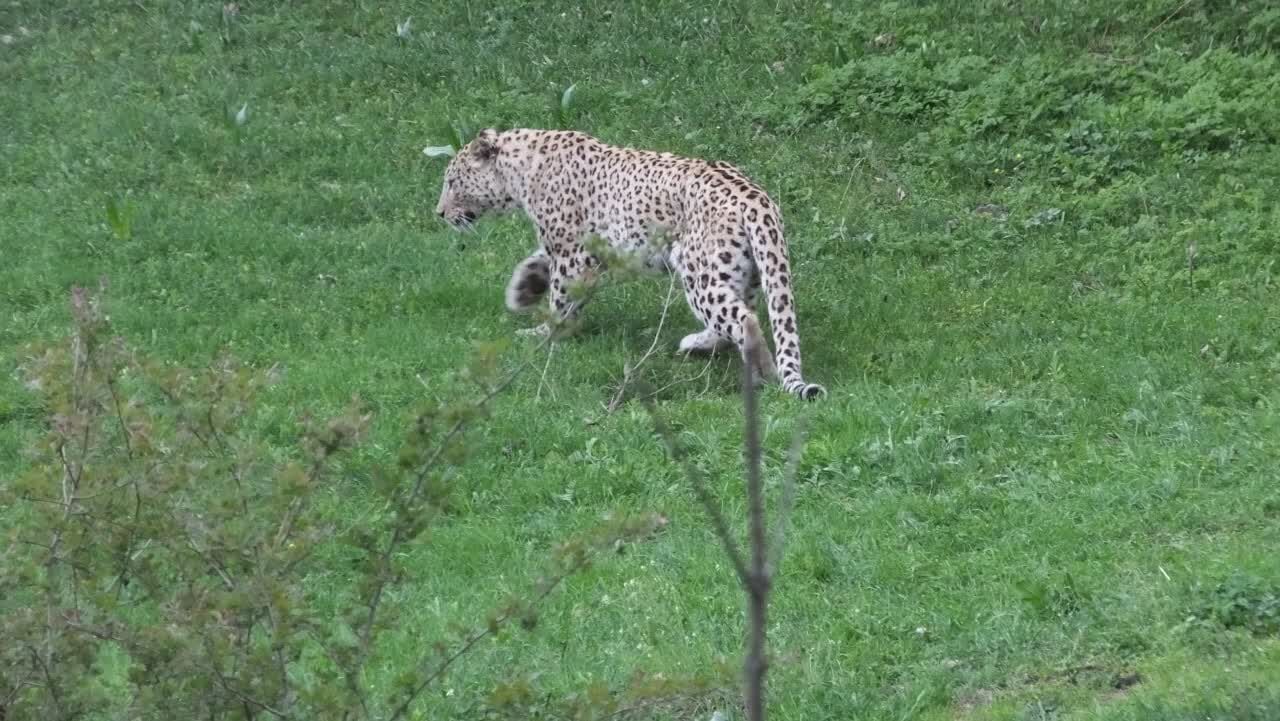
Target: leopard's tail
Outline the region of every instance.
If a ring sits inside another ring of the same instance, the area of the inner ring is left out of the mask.
[[[780,381],[785,390],[803,399],[812,400],[825,396],[826,391],[823,386],[805,381],[801,373],[801,358],[794,295],[791,284],[790,271],[781,219],[776,208],[770,204],[763,208],[758,221],[746,225],[751,241],[751,251],[761,277],[774,342],[776,366]]]

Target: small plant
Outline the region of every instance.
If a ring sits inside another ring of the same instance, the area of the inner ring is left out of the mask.
[[[432,136],[443,141],[440,145],[424,147],[423,154],[430,158],[441,157],[452,157],[474,138],[477,132],[471,123],[464,121],[451,120],[439,124],[435,129]]]
[[[570,128],[572,124],[572,112],[574,107],[575,95],[577,84],[573,83],[562,91],[552,96],[552,116],[556,128]]]
[[[1197,594],[1199,600],[1192,609],[1188,620],[1223,629],[1240,630],[1259,636],[1280,636],[1280,584],[1250,574],[1236,573],[1211,587],[1199,588]]]
[[[770,537],[765,515],[758,391],[755,375],[761,353],[767,352],[756,339],[749,338],[745,351],[742,381],[745,475],[748,507],[749,555],[743,554],[717,500],[712,495],[704,478],[677,443],[675,435],[659,413],[649,394],[643,397],[656,431],[673,460],[681,465],[692,488],[711,521],[715,532],[746,596],[748,609],[747,649],[743,669],[743,691],[747,721],[762,721],[766,718],[765,695],[765,678],[769,663],[766,646],[767,616],[770,592],[784,551],[786,529],[794,502],[795,478],[803,448],[804,424],[800,424],[793,436],[783,480],[783,495]]]
[[[118,240],[127,241],[133,237],[133,223],[136,209],[132,202],[123,197],[111,196],[107,198],[105,214],[108,225],[114,235]]]
[[[1035,580],[1024,580],[1017,584],[1021,600],[1035,612],[1044,616],[1063,617],[1076,613],[1090,600],[1090,596],[1086,590],[1079,588],[1071,573],[1065,573],[1060,580],[1053,581]]]
[[[29,388],[39,393],[50,416],[46,434],[32,450],[33,464],[0,498],[6,507],[16,508],[0,562],[0,638],[0,711],[9,718],[71,719],[115,709],[140,718],[287,719],[398,719],[407,717],[422,694],[481,642],[513,622],[530,631],[537,626],[539,603],[602,554],[650,536],[667,522],[656,513],[617,517],[554,548],[549,564],[524,593],[509,598],[475,627],[429,645],[415,657],[389,657],[378,642],[398,614],[390,590],[408,580],[400,561],[405,546],[421,536],[447,504],[454,470],[467,459],[464,431],[482,421],[489,404],[525,366],[506,376],[499,371],[496,346],[485,346],[469,371],[481,394],[480,400],[422,409],[414,415],[394,467],[374,469],[374,491],[384,510],[357,528],[339,533],[316,502],[338,463],[361,443],[372,417],[357,400],[334,418],[305,418],[296,450],[282,456],[247,430],[259,394],[275,377],[225,358],[202,370],[178,369],[143,358],[112,333],[100,296],[76,287],[70,301],[75,330],[68,343],[32,347],[23,368]],[[336,541],[354,550],[353,580],[336,604],[314,596],[307,576],[323,570],[316,553]],[[375,684],[369,669],[393,667],[395,683]],[[587,701],[620,709],[611,693]],[[661,697],[629,688],[623,700]]]
[[[248,123],[250,118],[249,102],[241,102],[238,107],[229,104],[225,107],[223,115],[223,124],[230,132],[234,140],[238,143],[244,140]]]

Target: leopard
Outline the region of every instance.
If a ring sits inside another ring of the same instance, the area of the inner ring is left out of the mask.
[[[435,213],[456,231],[471,231],[483,216],[523,211],[536,229],[538,247],[514,267],[505,291],[505,306],[513,313],[530,313],[546,296],[550,321],[521,332],[530,335],[548,335],[560,324],[574,322],[585,303],[573,286],[606,268],[600,240],[615,254],[640,256],[649,270],[676,274],[689,307],[703,329],[683,337],[677,346],[679,354],[711,354],[735,348],[754,369],[757,382],[778,382],[786,392],[809,401],[827,396],[825,387],[803,379],[792,274],[780,207],[760,185],[731,163],[610,144],[580,131],[521,128],[501,130],[486,128],[455,152],[446,169]],[[754,307],[763,288],[775,353],[769,354]]]

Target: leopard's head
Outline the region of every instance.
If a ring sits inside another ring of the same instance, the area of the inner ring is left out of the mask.
[[[443,186],[436,210],[437,214],[456,229],[467,230],[480,217],[489,213],[510,211],[516,207],[516,202],[499,167],[501,148],[500,138],[494,129],[486,129],[457,153],[451,160],[445,172]]]

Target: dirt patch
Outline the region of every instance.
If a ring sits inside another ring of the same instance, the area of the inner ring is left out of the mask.
[[[1103,702],[1113,702],[1127,697],[1132,691],[1137,686],[1143,682],[1141,675],[1135,672],[1121,674],[1115,677],[1112,682],[1111,690],[1102,696]]]
[[[980,688],[964,692],[954,699],[953,704],[955,715],[963,718],[989,706],[996,700],[997,693],[994,689]]]
[[[1017,695],[1040,688],[1067,686],[1098,690],[1100,702],[1108,703],[1125,698],[1144,680],[1141,674],[1130,670],[1116,670],[1093,664],[1087,664],[1045,674],[1029,676],[999,687],[971,689],[959,693],[953,700],[954,716],[964,719],[990,706],[999,698],[1006,695]]]

